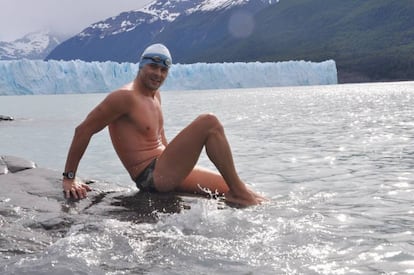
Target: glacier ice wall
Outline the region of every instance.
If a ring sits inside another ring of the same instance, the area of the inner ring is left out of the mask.
[[[293,61],[269,63],[254,62],[250,63],[217,63],[175,64],[171,69],[168,77],[162,88],[163,91],[172,90],[190,90],[213,89],[242,88],[268,87],[279,86],[318,85],[337,84],[337,71],[335,61],[330,60],[318,63],[301,61]],[[72,61],[56,61],[24,60],[0,61],[0,95],[49,94],[108,92],[117,88],[133,80],[138,70],[138,64],[130,63],[102,62],[86,62],[78,60]]]

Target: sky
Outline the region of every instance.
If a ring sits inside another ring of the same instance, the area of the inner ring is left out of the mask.
[[[59,34],[70,35],[74,35],[80,32],[91,24],[109,17],[115,16],[124,11],[135,10],[141,8],[154,0],[0,0],[0,41],[11,41],[20,38],[29,33],[41,30],[49,30]]]

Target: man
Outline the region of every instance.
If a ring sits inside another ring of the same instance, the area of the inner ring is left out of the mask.
[[[169,144],[164,133],[160,94],[159,89],[166,78],[172,62],[169,50],[163,44],[153,44],[146,49],[141,57],[138,74],[132,82],[111,93],[96,107],[91,111],[83,122],[77,127],[68,153],[63,180],[63,187],[66,197],[85,198],[91,189],[88,185],[76,181],[75,176],[78,165],[93,135],[108,126],[111,139],[114,147],[121,161],[139,189],[145,191],[169,192],[174,191],[189,193],[203,193],[202,187],[223,194],[228,202],[244,205],[254,205],[263,201],[263,197],[248,189],[239,177],[235,169],[231,151],[222,126],[216,117],[211,114],[205,114],[200,116],[178,134]],[[204,146],[208,156],[221,174],[195,166]]]

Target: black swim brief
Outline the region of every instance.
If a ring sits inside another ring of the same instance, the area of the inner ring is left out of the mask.
[[[151,192],[155,192],[157,191],[154,184],[153,173],[157,159],[155,159],[151,161],[151,163],[135,178],[134,182],[135,182],[137,187],[142,191]]]

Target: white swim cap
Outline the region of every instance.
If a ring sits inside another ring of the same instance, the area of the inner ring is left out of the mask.
[[[139,64],[139,68],[141,69],[144,65],[149,64],[157,64],[165,67],[168,68],[172,65],[172,60],[171,55],[168,49],[165,45],[161,44],[152,44],[146,48],[141,56],[141,58]]]

